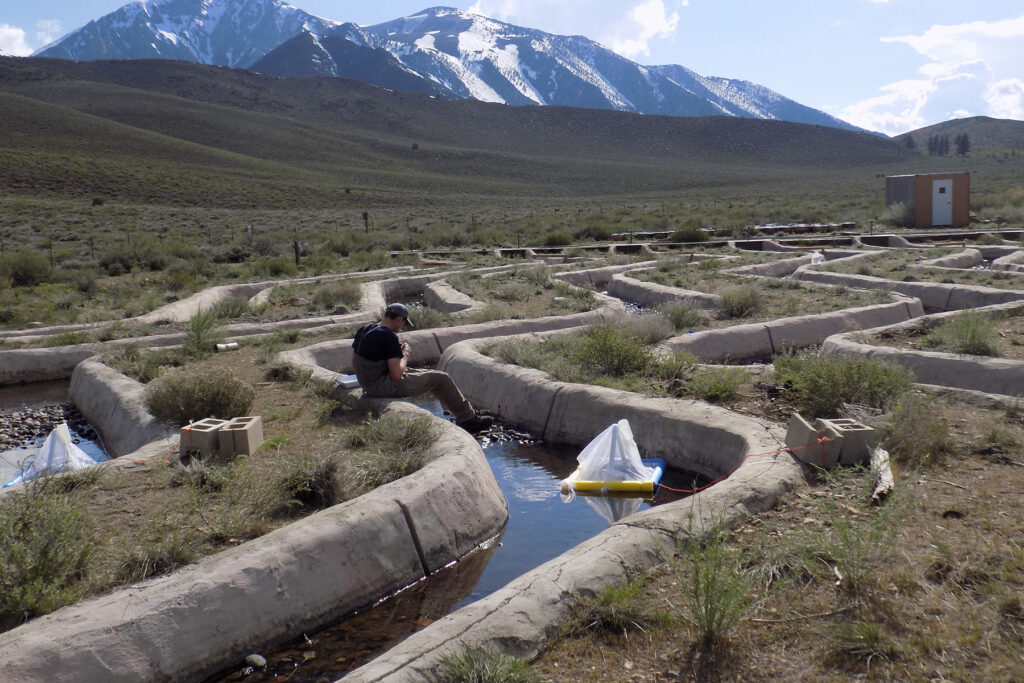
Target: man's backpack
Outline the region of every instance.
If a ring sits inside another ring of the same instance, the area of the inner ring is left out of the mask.
[[[354,337],[352,345],[355,353],[359,353],[359,348],[363,339],[368,332],[378,327],[378,322],[371,322],[359,328]]]

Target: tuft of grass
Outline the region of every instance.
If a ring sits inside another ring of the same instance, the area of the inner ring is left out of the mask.
[[[482,648],[468,648],[460,653],[442,655],[441,662],[440,680],[444,683],[536,683],[540,681],[538,674],[532,670],[528,663],[520,658]]]
[[[0,499],[0,630],[11,628],[26,620],[74,602],[84,593],[90,559],[94,552],[91,527],[82,509],[73,499],[60,477],[44,476],[27,481],[22,491],[14,491]]]
[[[144,384],[149,383],[158,376],[164,368],[180,366],[181,360],[174,351],[149,349],[138,344],[126,344],[106,353],[101,358],[103,363]]]
[[[415,330],[445,327],[449,324],[450,316],[436,309],[427,307],[416,308],[412,314],[415,324]]]
[[[184,426],[190,422],[208,417],[227,419],[247,415],[255,398],[255,392],[250,386],[225,371],[216,370],[197,376],[184,371],[174,371],[163,375],[149,384],[146,390],[145,399],[148,410],[159,419],[178,427]]]
[[[996,357],[1000,355],[995,326],[990,318],[974,311],[967,311],[938,326],[927,334],[924,339],[924,344],[933,348],[960,354]]]
[[[288,506],[310,511],[329,508],[343,499],[341,488],[341,468],[336,458],[305,456],[288,460],[284,471],[279,477],[279,484],[283,489],[288,500]]]
[[[875,408],[886,409],[902,396],[910,387],[910,379],[906,370],[897,366],[886,365],[870,359],[855,357],[820,356],[812,352],[776,356],[774,366],[778,379],[792,394],[800,413],[809,418],[824,417],[834,417],[840,414],[843,404],[859,404]]]
[[[645,632],[672,624],[672,615],[662,610],[652,611],[643,604],[646,582],[642,580],[632,580],[621,586],[608,586],[598,595],[591,598],[582,600],[573,607],[573,615],[567,629],[570,634],[576,635],[588,632],[628,636],[630,632]]]
[[[691,536],[679,542],[679,552],[681,559],[673,562],[679,584],[683,592],[688,614],[697,630],[699,643],[706,651],[722,645],[730,632],[755,604],[753,573],[747,571],[741,554],[726,546],[727,530],[719,524],[703,537]]]
[[[121,583],[134,583],[151,577],[168,573],[195,560],[199,553],[197,540],[180,532],[155,537],[141,546],[125,549],[116,580]]]
[[[387,416],[376,420],[368,420],[348,432],[346,439],[348,447],[359,450],[345,462],[346,496],[353,497],[406,476],[420,469],[428,462],[426,449],[437,440],[437,431],[431,417],[419,417],[412,420],[397,416]]]

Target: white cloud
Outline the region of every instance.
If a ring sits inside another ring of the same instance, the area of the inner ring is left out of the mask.
[[[985,115],[1001,118],[1024,119],[1024,83],[1019,76],[1021,66],[1020,55],[1024,54],[1024,16],[993,22],[978,21],[954,26],[934,25],[922,34],[882,38],[883,42],[906,44],[927,59],[917,70],[920,77],[895,82],[880,88],[885,94],[850,105],[839,113],[840,117],[859,126],[893,135],[956,117]]]
[[[551,33],[581,35],[589,37],[618,53],[630,58],[648,54],[650,41],[657,38],[666,38],[675,32],[679,21],[678,9],[688,5],[689,0],[631,0],[622,2],[596,4],[587,0],[477,0],[468,11],[511,23],[543,30]]]
[[[36,25],[37,31],[35,35],[37,43],[44,46],[52,42],[61,36],[62,30],[62,23],[58,20],[41,20]]]
[[[26,56],[31,54],[32,50],[25,39],[25,30],[6,24],[0,24],[0,54],[11,56]]]
[[[990,86],[986,95],[986,101],[989,107],[989,115],[998,118],[1004,118],[1024,120],[1024,80],[1017,78],[1007,78],[994,83]]]

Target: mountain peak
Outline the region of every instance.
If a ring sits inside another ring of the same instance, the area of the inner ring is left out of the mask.
[[[355,78],[389,88],[514,105],[553,105],[621,110],[636,113],[681,116],[731,116],[784,120],[857,130],[852,126],[753,83],[699,75],[679,65],[641,66],[582,36],[559,36],[443,6],[430,7],[412,15],[365,27],[319,18],[281,0],[140,0],[90,23],[37,53],[41,56],[78,60],[160,58],[246,68],[281,76],[331,76]]]

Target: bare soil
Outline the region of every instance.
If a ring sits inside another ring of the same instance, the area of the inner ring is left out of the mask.
[[[1005,318],[992,321],[995,332],[995,342],[999,358],[1018,360],[1024,360],[1024,316]],[[909,327],[901,329],[886,330],[877,334],[872,337],[872,343],[895,348],[940,352],[946,350],[928,344],[925,338],[930,330]]]
[[[651,572],[642,601],[644,611],[665,610],[675,617],[673,626],[623,634],[589,633],[555,639],[533,665],[546,679],[556,681],[791,681],[902,680],[1024,681],[1024,559],[1024,505],[1020,415],[978,409],[942,400],[935,405],[952,429],[953,454],[917,470],[896,465],[896,495],[888,504],[901,504],[901,514],[889,537],[862,552],[870,572],[855,591],[846,576],[841,581],[826,557],[812,552],[808,565],[778,563],[781,550],[820,547],[834,530],[825,509],[828,504],[845,520],[870,520],[880,512],[869,501],[870,474],[859,469],[824,478],[788,495],[776,508],[734,526],[728,542],[731,549],[748,553],[748,569],[761,571],[769,561],[778,573],[771,582],[761,581],[756,589],[758,603],[720,645],[701,648],[686,608],[687,577],[664,565]],[[1014,432],[1017,442],[994,448],[984,436],[995,425]]]

